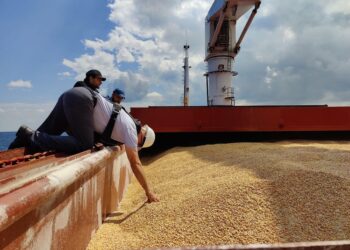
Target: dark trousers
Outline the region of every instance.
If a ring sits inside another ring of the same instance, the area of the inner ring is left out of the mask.
[[[83,151],[93,147],[94,143],[93,114],[94,102],[90,91],[83,87],[77,87],[69,90],[61,95],[56,105],[48,117],[40,127],[36,130],[31,138],[30,144],[30,148],[35,151],[39,150],[42,151],[54,150],[71,154]],[[68,135],[62,135],[65,131]]]

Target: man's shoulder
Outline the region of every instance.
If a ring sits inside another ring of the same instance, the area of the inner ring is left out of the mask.
[[[86,86],[85,82],[81,81],[77,81],[74,86],[73,88],[78,87],[86,87]]]
[[[97,92],[96,91],[95,95],[99,103],[100,102],[107,103],[111,105],[113,105],[113,103],[105,97],[99,93]]]
[[[126,117],[130,117],[128,113],[125,109],[125,108],[120,105],[120,112],[119,110],[120,114],[121,114]]]
[[[119,112],[119,114],[121,117],[122,122],[127,124],[129,126],[127,127],[135,128],[135,124],[133,120],[128,113],[123,107]]]

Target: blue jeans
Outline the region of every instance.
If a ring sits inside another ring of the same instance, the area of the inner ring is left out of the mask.
[[[45,151],[54,150],[60,152],[64,152],[69,154],[73,154],[82,151],[89,148],[91,146],[88,146],[84,147],[76,138],[72,136],[54,135],[50,135],[44,132],[36,131],[35,131],[31,138],[30,144],[30,148],[34,151],[32,152],[41,151]]]

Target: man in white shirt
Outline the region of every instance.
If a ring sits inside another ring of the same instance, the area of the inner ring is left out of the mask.
[[[135,122],[131,117],[124,109],[120,109],[119,113],[115,121],[111,135],[111,139],[124,144],[127,156],[134,174],[140,184],[143,188],[145,192],[149,202],[159,201],[159,198],[151,190],[144,173],[138,153],[139,149],[149,147],[153,145],[155,138],[155,132],[147,125],[142,126],[140,131],[138,134]],[[96,103],[93,114],[95,132],[102,134],[107,126],[113,111],[113,104],[108,100],[98,93],[96,95]]]
[[[42,125],[35,131],[32,130],[25,126],[21,126],[17,133],[16,139],[11,144],[9,148],[11,149],[25,146],[34,151],[43,151],[54,150],[71,154],[92,148],[94,144],[94,131],[98,133],[102,133],[107,125],[113,110],[113,105],[96,91],[101,86],[102,82],[106,80],[98,70],[91,70],[86,73],[85,81],[77,82],[73,88],[62,94],[52,112]],[[126,153],[135,176],[146,193],[149,202],[159,201],[158,197],[152,192],[142,168],[142,164],[139,158],[138,149],[151,146],[155,139],[155,132],[145,124],[138,133],[133,119],[124,110],[120,110],[113,128],[111,135],[111,139],[125,144]],[[67,132],[69,136],[62,136],[62,132]]]

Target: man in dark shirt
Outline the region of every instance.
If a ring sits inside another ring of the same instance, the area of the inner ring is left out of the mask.
[[[77,82],[73,88],[67,91],[60,96],[53,110],[41,126],[35,131],[25,126],[21,126],[16,135],[16,139],[10,144],[9,149],[27,146],[31,152],[42,151],[55,150],[72,154],[86,150],[94,146],[94,141],[93,110],[96,103],[94,96],[95,91],[99,88],[102,82],[106,80],[98,70],[91,70],[86,73],[86,78],[82,81]],[[65,131],[69,135],[61,136]]]

